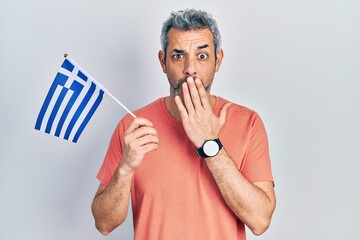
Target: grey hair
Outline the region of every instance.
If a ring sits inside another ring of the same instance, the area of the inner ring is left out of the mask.
[[[201,10],[190,9],[181,10],[176,12],[172,12],[170,16],[163,24],[160,37],[162,50],[164,51],[165,57],[168,44],[168,32],[170,28],[174,28],[187,31],[190,30],[208,29],[212,32],[215,50],[215,54],[219,52],[221,48],[221,36],[216,22],[213,18],[211,14]]]

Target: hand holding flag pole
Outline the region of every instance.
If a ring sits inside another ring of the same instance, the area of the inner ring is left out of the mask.
[[[132,116],[136,118],[134,114],[118,100],[105,88],[66,54],[64,54],[65,59],[60,68],[51,86],[42,106],[35,125],[35,129],[42,131],[49,134],[69,140],[76,143],[82,132],[99,105],[103,98],[105,92]]]

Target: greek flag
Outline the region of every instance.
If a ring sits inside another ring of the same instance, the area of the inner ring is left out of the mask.
[[[61,66],[51,86],[42,106],[36,122],[35,129],[76,143],[84,129],[95,112],[102,100],[105,90],[98,82],[88,74],[78,65],[68,57],[66,57]]]

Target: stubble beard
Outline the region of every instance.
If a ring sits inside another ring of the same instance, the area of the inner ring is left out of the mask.
[[[172,84],[171,80],[170,80],[169,76],[167,76],[170,86],[172,96],[174,97],[177,96],[181,96],[182,99],[182,94],[179,93],[179,90],[184,82],[187,82],[187,78],[189,77],[185,77],[179,80],[178,80],[176,84]],[[208,92],[209,94],[211,87],[212,82],[213,78],[207,86],[206,87],[202,81],[202,83],[207,93]],[[196,78],[197,77],[193,77],[195,81]]]

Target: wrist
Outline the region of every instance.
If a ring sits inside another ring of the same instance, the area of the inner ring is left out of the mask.
[[[205,140],[203,144],[199,147],[198,147],[196,151],[197,155],[201,158],[208,158],[217,156],[221,150],[223,146],[219,138],[214,138],[216,139],[211,139]]]
[[[227,156],[227,154],[224,148],[221,148],[216,156],[206,158],[205,160],[207,160],[211,161],[216,159],[217,160],[221,159],[226,156]]]
[[[218,135],[214,135],[214,136],[205,137],[199,140],[195,141],[193,141],[194,144],[196,148],[198,148],[202,147],[205,142],[210,140],[219,139]]]
[[[127,176],[132,175],[134,171],[133,170],[133,169],[129,167],[126,163],[120,163],[118,168],[118,172],[119,176]]]

